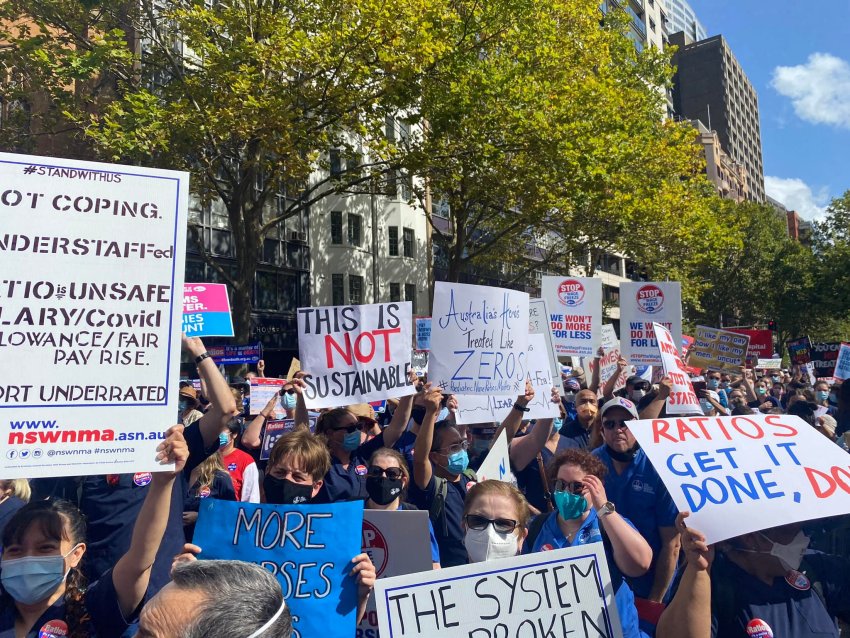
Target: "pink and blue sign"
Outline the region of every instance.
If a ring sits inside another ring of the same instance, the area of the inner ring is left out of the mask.
[[[230,308],[226,285],[222,284],[196,283],[186,283],[184,287],[183,300],[183,331],[187,337],[233,337],[234,333]]]

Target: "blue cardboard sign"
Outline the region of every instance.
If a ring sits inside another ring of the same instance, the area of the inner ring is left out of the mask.
[[[321,505],[269,505],[205,499],[201,504],[193,541],[202,548],[201,559],[227,559],[254,562],[269,570],[277,577],[293,618],[293,638],[350,638],[354,635],[358,598],[356,578],[349,575],[354,557],[361,553],[363,502],[358,501]]]

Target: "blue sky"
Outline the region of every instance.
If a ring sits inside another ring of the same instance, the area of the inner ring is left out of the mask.
[[[710,36],[723,34],[759,95],[762,140],[767,193],[810,219],[818,217],[830,199],[850,190],[850,32],[850,2],[835,0],[831,2],[790,0],[767,3],[762,0],[688,0]]]

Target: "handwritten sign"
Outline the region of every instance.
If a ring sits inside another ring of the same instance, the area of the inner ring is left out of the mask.
[[[323,408],[387,398],[395,398],[413,394],[416,389],[409,383],[412,306],[410,302],[392,302],[390,303],[298,309],[299,357],[303,368],[313,376],[305,377],[304,399],[309,408]]]
[[[187,173],[110,164],[0,153],[0,274],[0,362],[5,373],[0,389],[1,476],[10,479],[161,470],[154,457],[163,432],[177,414],[183,281],[189,181]]]
[[[279,393],[285,382],[283,379],[254,377],[250,379],[250,407],[249,414],[253,416],[259,414],[269,402],[273,398],[279,396]]]
[[[843,380],[850,378],[850,344],[842,343],[839,350],[834,371],[832,376],[836,379]]]
[[[704,532],[709,544],[754,531],[799,521],[850,513],[850,464],[848,454],[795,415],[754,415],[723,417],[684,417],[630,422],[629,427],[662,479],[678,508],[693,512],[687,524]]]
[[[507,433],[503,430],[493,444],[487,455],[476,473],[477,477],[479,481],[489,480],[489,479],[502,481],[516,485],[516,479],[511,470]]]
[[[841,346],[841,342],[832,342],[830,343],[813,343],[811,353],[815,376],[818,377],[832,377],[835,366]]]
[[[544,336],[546,349],[551,363],[552,376],[556,379],[560,376],[560,368],[555,351],[550,325],[548,308],[544,299],[530,299],[529,304],[529,334],[540,334]]]
[[[602,279],[567,276],[542,276],[542,296],[549,310],[550,324],[557,356],[592,356],[601,341],[602,311]]]
[[[803,365],[811,361],[811,342],[808,336],[804,336],[787,342],[787,346],[790,360],[793,365]]]
[[[428,515],[427,511],[390,511],[365,509],[363,519],[362,552],[367,553],[375,566],[377,578],[386,578],[430,570],[432,566]],[[356,635],[365,638],[379,638],[379,631],[375,600],[372,595],[367,603],[366,614],[358,626]]]
[[[255,344],[241,345],[228,345],[208,346],[207,350],[210,354],[217,365],[226,365],[247,363],[254,364],[258,362],[262,357],[262,344],[259,342]]]
[[[226,285],[222,284],[196,283],[185,283],[183,290],[183,332],[190,337],[209,337],[213,336],[232,337],[234,332],[228,295]]]
[[[431,326],[431,317],[415,317],[416,333],[415,349],[425,351],[430,350]]]
[[[358,501],[319,505],[265,505],[208,499],[202,499],[193,542],[202,548],[201,559],[227,559],[254,562],[271,571],[280,582],[285,600],[292,614],[294,636],[321,636],[325,638],[350,638],[354,634],[358,593],[356,579],[348,574],[352,567],[351,560],[360,552],[363,512],[363,501]]]
[[[620,286],[621,337],[621,350],[624,357],[633,365],[661,365],[661,360],[655,335],[652,326],[656,323],[665,327],[671,334],[676,344],[682,344],[682,327],[681,290],[679,282],[623,282]]]
[[[688,351],[688,365],[696,368],[741,373],[746,365],[749,337],[725,330],[702,326],[698,326],[695,339]]]
[[[617,374],[617,363],[621,357],[620,344],[614,328],[611,324],[604,324],[601,331],[602,339],[603,356],[597,361],[600,368],[600,386],[597,391],[598,397],[603,397],[604,387],[611,377]],[[623,373],[619,375],[613,387],[613,393],[625,387],[628,377],[637,374],[637,369],[633,366],[627,366]],[[583,359],[587,378],[591,378],[597,362],[596,357]]]
[[[559,414],[557,405],[551,403],[551,390],[557,383],[551,373],[543,335],[529,334],[528,359],[527,358],[528,377],[535,391],[534,399],[527,405],[530,411],[523,416],[527,419],[537,419],[556,418]],[[455,416],[457,424],[469,424],[489,422],[502,422],[510,413],[518,395],[510,396],[464,395],[458,395],[458,409]]]
[[[529,294],[513,290],[436,281],[432,316],[432,331],[439,348],[432,350],[429,362],[428,379],[446,393],[461,394],[516,395],[524,387],[528,341]]]
[[[622,638],[621,627],[602,542],[575,547],[454,567],[446,569],[378,580],[374,589],[381,635],[408,638],[495,638],[558,635],[591,636],[595,638]],[[429,608],[433,613],[420,613]]]
[[[666,403],[666,414],[690,414],[702,412],[699,401],[696,395],[692,384],[679,353],[679,349],[668,330],[659,324],[654,324],[653,329],[656,336],[664,374],[672,380],[673,386]]]

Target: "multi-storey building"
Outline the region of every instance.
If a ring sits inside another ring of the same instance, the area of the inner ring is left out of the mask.
[[[700,120],[693,120],[692,125],[698,130],[700,142],[703,146],[706,163],[706,174],[715,187],[720,196],[740,203],[748,198],[747,176],[743,165],[734,161],[722,148],[717,131],[709,130]]]
[[[686,0],[664,0],[667,9],[668,27],[669,33],[684,32],[687,42],[694,42],[707,39],[708,35],[707,31],[697,17],[695,13]]]
[[[673,58],[673,65],[678,68],[674,81],[673,98],[676,114],[684,119],[704,121],[710,130],[716,131],[722,146],[735,162],[743,165],[747,175],[748,199],[760,202],[765,202],[764,175],[760,130],[758,96],[723,36],[718,36],[688,44],[682,32],[670,35],[670,43],[679,47]]]

